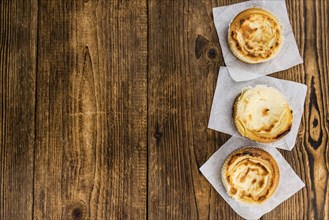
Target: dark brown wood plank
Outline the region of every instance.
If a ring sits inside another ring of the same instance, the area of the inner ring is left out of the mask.
[[[202,176],[198,169],[212,154],[215,150],[227,140],[228,136],[208,130],[207,125],[219,65],[224,65],[212,17],[211,8],[226,5],[242,1],[219,1],[215,2],[185,1],[155,1],[149,0],[149,90],[148,130],[149,156],[149,191],[148,218],[153,219],[169,218],[178,219],[192,219],[196,218],[205,219],[239,219],[238,215],[231,209]],[[291,80],[307,84],[309,88],[305,106],[305,111],[296,146],[291,152],[281,151],[296,172],[306,184],[305,188],[271,212],[265,215],[262,219],[328,219],[328,154],[329,150],[328,135],[328,36],[323,33],[328,33],[328,3],[324,1],[292,1],[288,0],[287,5],[291,22],[300,51],[305,61],[304,65],[300,65],[273,75],[279,78]]]
[[[192,179],[188,146],[192,144],[191,135],[188,129],[188,124],[190,116],[188,99],[183,99],[187,96],[186,85],[187,72],[184,65],[187,63],[186,50],[186,19],[183,12],[188,10],[184,1],[149,1],[149,47],[148,54],[149,58],[148,67],[148,100],[149,104],[148,113],[148,149],[149,155],[148,172],[148,219],[168,219],[172,218],[179,219],[187,219],[197,215],[197,205],[194,200],[193,183]]]
[[[35,87],[36,65],[36,41],[37,19],[37,6],[36,1],[31,1],[20,0],[16,1],[0,1],[0,86],[1,84],[0,97],[0,167],[0,219],[32,219],[33,195],[33,170],[35,122]]]
[[[217,133],[207,129],[208,120],[219,67],[224,64],[219,47],[217,35],[212,21],[211,2],[191,1],[166,1],[162,2],[150,0],[149,5],[149,91],[148,133],[149,149],[149,192],[148,215],[149,219],[199,219],[229,218],[235,215],[234,211],[224,202],[201,174],[198,169],[221,144],[228,139],[227,135]]]
[[[146,215],[146,146],[147,74],[147,14],[146,1],[91,1],[40,1],[39,10],[39,25],[37,95],[37,139],[35,169],[35,197],[34,214],[37,219],[143,219]]]

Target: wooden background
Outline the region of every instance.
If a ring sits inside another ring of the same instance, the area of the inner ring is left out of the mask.
[[[207,129],[208,120],[219,67],[224,64],[212,16],[212,8],[239,2],[226,0],[83,0],[0,0],[0,82],[1,86],[0,131],[0,219],[207,219],[236,219],[240,218],[224,201],[200,173],[199,168],[230,136]],[[329,150],[328,141],[329,119],[329,65],[329,0],[287,0],[289,16],[304,63],[289,70],[274,74],[275,77],[305,83],[308,88],[304,113],[296,146],[291,152],[280,151],[307,186],[261,219],[329,219]]]

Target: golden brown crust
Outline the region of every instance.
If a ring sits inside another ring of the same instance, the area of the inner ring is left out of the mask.
[[[221,171],[222,182],[229,195],[238,201],[244,202],[246,203],[261,204],[272,196],[276,190],[280,179],[280,173],[278,165],[272,156],[267,152],[259,148],[253,147],[245,147],[247,148],[242,148],[235,151],[228,156],[225,161]]]
[[[268,143],[278,140],[288,134],[291,128],[293,119],[293,113],[288,103],[283,95],[277,90],[271,87],[259,85],[254,88],[245,88],[243,92],[238,96],[236,98],[233,107],[233,120],[238,131],[241,135],[257,142]]]
[[[282,28],[277,18],[270,12],[260,8],[251,8],[241,12],[234,18],[229,27],[228,36],[228,44],[230,49],[235,56],[241,60],[247,63],[260,63],[274,58],[281,48],[283,40],[282,32]]]

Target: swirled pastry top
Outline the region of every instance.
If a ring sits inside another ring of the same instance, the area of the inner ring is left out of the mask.
[[[241,60],[248,63],[257,63],[264,62],[274,57],[279,51],[282,45],[283,40],[282,33],[282,28],[277,18],[269,12],[263,9],[257,8],[250,8],[238,14],[233,20],[230,25],[228,33],[228,42],[230,49],[235,56]]]
[[[279,182],[280,176],[278,165],[271,155],[265,151],[259,148],[247,147],[238,150],[232,153],[225,161],[221,172],[222,182],[229,195],[238,201],[249,203],[259,204],[262,203],[272,196],[276,190]]]
[[[242,93],[236,98],[233,109],[233,117],[237,129],[241,135],[255,141],[260,142],[267,143],[275,141],[281,138],[290,131],[293,119],[293,112],[286,99],[278,90],[272,87],[268,87],[263,85],[259,85],[254,88],[249,87],[244,89]]]

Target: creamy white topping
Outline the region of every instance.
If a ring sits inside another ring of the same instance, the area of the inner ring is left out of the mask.
[[[248,137],[254,140],[258,138],[271,138],[275,139],[288,129],[290,129],[293,117],[291,108],[283,95],[277,90],[273,88],[265,86],[257,86],[254,88],[247,88],[239,97],[236,105],[235,120],[236,125],[241,135]]]

